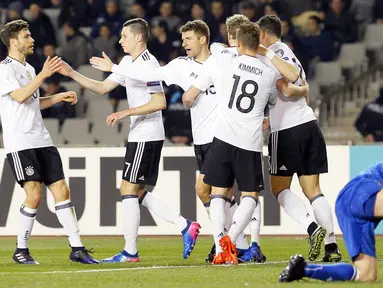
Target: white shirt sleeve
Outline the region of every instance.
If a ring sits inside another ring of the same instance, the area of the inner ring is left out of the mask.
[[[22,87],[21,86],[17,80],[14,70],[10,67],[8,67],[4,65],[0,65],[0,96],[6,96],[13,91],[18,89]]]
[[[144,81],[147,82],[147,92],[151,94],[156,93],[164,93],[161,81]],[[160,66],[157,60],[152,60],[147,63],[148,67],[152,69],[156,69],[160,68]]]
[[[215,56],[220,54],[225,50],[225,46],[223,44],[219,43],[212,43],[210,47],[210,51],[214,57]]]
[[[204,62],[203,67],[202,73],[200,73],[196,79],[193,84],[196,88],[202,91],[206,91],[214,82],[214,79],[216,79],[217,74],[219,70],[218,66],[214,57],[210,57],[207,61]]]
[[[270,89],[269,100],[268,102],[270,106],[274,106],[276,104],[277,98],[277,92],[278,90],[277,85],[277,81],[281,78],[279,73],[277,73],[273,71],[271,77],[271,85]]]
[[[125,78],[127,77],[129,77],[122,74],[117,72],[118,71],[113,71],[113,67],[116,66],[120,67],[119,71],[129,71],[129,65],[126,65],[125,58],[125,56],[120,62],[118,65],[113,65],[112,70],[112,74],[108,76],[107,80],[110,80],[121,85],[125,87],[126,86],[125,82]]]

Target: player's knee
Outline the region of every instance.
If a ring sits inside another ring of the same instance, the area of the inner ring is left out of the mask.
[[[35,207],[37,208],[42,199],[42,194],[40,189],[33,189],[27,193],[27,197],[26,201],[31,207]]]
[[[196,193],[201,200],[204,201],[202,200],[210,199],[210,195],[211,191],[210,186],[207,185],[203,183],[199,182],[197,182],[195,186]]]

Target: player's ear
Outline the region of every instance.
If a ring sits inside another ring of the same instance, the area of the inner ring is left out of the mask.
[[[207,37],[205,36],[201,36],[200,39],[200,43],[203,44],[207,44]]]

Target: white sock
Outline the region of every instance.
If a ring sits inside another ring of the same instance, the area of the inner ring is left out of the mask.
[[[325,239],[325,244],[336,243],[336,240],[334,230],[334,226],[332,214],[330,206],[327,200],[322,193],[321,195],[316,196],[310,201],[313,208],[315,219],[317,220],[318,224],[324,227],[327,231],[327,233]]]
[[[204,204],[205,209],[210,220],[210,206],[211,202],[209,200],[209,202]]]
[[[232,202],[227,199],[225,200],[224,211],[226,219],[224,229],[224,234],[226,235],[230,229],[230,228],[232,224],[232,215],[231,206]]]
[[[28,240],[30,237],[34,222],[36,218],[36,215],[37,209],[29,208],[22,205],[20,208],[20,217],[19,230],[17,238],[17,248],[25,249],[28,248]]]
[[[238,205],[236,201],[233,197],[231,202],[227,202],[225,205],[225,213],[227,218],[225,228],[227,231],[227,233],[230,229],[233,221],[233,216],[235,213],[238,207]],[[236,244],[236,248],[243,250],[245,250],[249,248],[249,244],[244,233],[242,232],[237,239],[238,240],[234,243]]]
[[[63,226],[65,233],[68,237],[69,242],[71,247],[84,247],[79,234],[79,229],[75,209],[72,205],[70,199],[63,201],[55,204],[56,215],[61,225]]]
[[[166,221],[173,224],[177,226],[181,231],[186,228],[187,222],[185,218],[174,210],[166,203],[159,197],[154,194],[150,192],[146,192],[140,199],[140,204],[148,208],[151,212],[160,217]]]
[[[289,189],[286,189],[278,194],[277,199],[279,203],[283,208],[285,212],[297,222],[301,224],[306,231],[311,223],[316,221],[309,213],[305,205],[302,200]]]
[[[130,255],[134,255],[138,252],[137,247],[137,242],[138,232],[140,224],[140,210],[138,200],[138,196],[134,195],[122,195],[122,225],[125,241],[125,245],[124,250],[130,254]]]
[[[228,235],[234,244],[237,240],[239,236],[243,231],[247,225],[249,225],[254,210],[256,206],[258,201],[253,197],[246,196],[244,197],[243,197],[239,206],[236,212],[233,217],[233,222],[230,230]]]
[[[225,211],[225,199],[219,197],[213,196],[211,201],[210,210],[212,230],[216,248],[216,255],[221,252],[222,252],[222,249],[219,243],[219,240],[223,237],[224,233],[224,229],[226,218]]]
[[[256,242],[259,246],[260,244],[260,237],[259,237],[261,222],[261,204],[259,201],[258,204],[254,210],[251,221],[249,225],[251,238],[251,242]]]

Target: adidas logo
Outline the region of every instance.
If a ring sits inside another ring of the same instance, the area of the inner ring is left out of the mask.
[[[305,217],[307,218],[311,216],[310,215],[308,212]]]
[[[218,237],[223,237],[224,235],[222,232],[221,233],[216,236]]]
[[[250,220],[252,221],[256,221],[258,220],[254,217]]]
[[[140,177],[137,179],[142,181],[145,180],[144,175]]]
[[[332,232],[328,235],[330,236],[334,236],[335,235],[334,232]]]
[[[192,72],[189,77],[192,77],[197,78],[198,75],[193,72]]]
[[[287,168],[283,165],[278,169],[280,170],[287,171]]]

